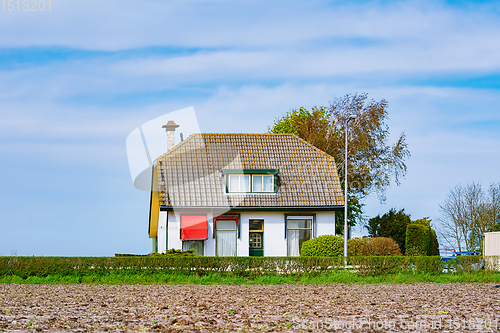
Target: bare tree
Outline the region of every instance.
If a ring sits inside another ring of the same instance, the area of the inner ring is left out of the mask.
[[[480,184],[472,183],[473,184],[458,185],[451,189],[443,203],[440,206],[443,216],[440,220],[441,224],[440,236],[452,247],[457,246],[460,252],[464,248],[469,251],[474,250],[478,250],[482,252],[482,240],[484,233],[491,230],[497,223],[500,217],[500,184],[491,184],[488,192],[484,191]]]

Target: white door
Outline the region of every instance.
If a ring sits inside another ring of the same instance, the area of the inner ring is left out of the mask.
[[[216,239],[216,256],[237,256],[236,245],[237,236],[236,221],[234,220],[217,220],[217,224],[216,226],[217,230]]]

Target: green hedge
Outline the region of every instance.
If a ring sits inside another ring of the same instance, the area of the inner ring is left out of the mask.
[[[312,257],[214,257],[192,256],[145,256],[143,257],[0,257],[0,275],[16,275],[24,278],[30,276],[44,276],[56,274],[65,275],[81,275],[106,274],[116,272],[123,274],[137,274],[161,272],[204,275],[205,274],[216,273],[245,276],[252,276],[266,274],[300,274],[326,271],[340,267],[342,261],[338,258]]]
[[[147,256],[143,257],[0,257],[0,276],[15,275],[24,278],[31,276],[66,275],[101,275],[117,273],[122,274],[145,274],[163,272],[168,273],[202,275],[214,273],[239,276],[284,275],[319,274],[345,269],[343,257],[197,257],[159,257]],[[484,266],[482,256],[461,256],[456,259],[445,263],[441,261],[439,256],[370,256],[366,257],[348,257],[350,269],[362,275],[373,275],[390,274],[404,271],[437,274],[446,268],[451,272],[469,272],[480,269]],[[496,269],[498,265],[489,264],[487,269]],[[495,257],[490,262],[500,263],[499,257]]]
[[[373,275],[392,274],[400,272],[407,271],[411,268],[411,261],[409,257],[401,256],[367,256],[365,257],[354,257],[350,258],[350,261],[360,275],[366,276],[367,275]]]

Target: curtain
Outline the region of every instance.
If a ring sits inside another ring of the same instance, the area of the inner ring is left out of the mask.
[[[232,220],[217,220],[217,237],[216,242],[217,249],[216,256],[237,256],[236,245],[236,221]]]
[[[183,241],[183,251],[185,251],[191,249],[195,249],[197,255],[202,255],[204,254],[203,250],[204,246],[203,245],[203,241],[199,240],[195,240],[197,241]]]
[[[288,242],[287,240],[288,246],[288,256],[299,256],[300,254],[299,240],[300,238],[300,230],[288,230]],[[293,229],[298,227],[298,221],[294,220],[288,220],[287,222],[287,226],[289,229]]]

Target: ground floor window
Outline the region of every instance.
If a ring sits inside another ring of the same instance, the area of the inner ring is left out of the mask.
[[[183,241],[183,251],[186,251],[190,249],[195,249],[197,255],[204,255],[204,241],[202,240],[194,240],[190,241]]]
[[[299,256],[302,243],[312,238],[312,230],[313,218],[305,216],[287,216],[287,252],[288,256]]]
[[[216,256],[236,256],[237,254],[236,242],[237,236],[237,227],[236,220],[217,220],[216,229]]]

